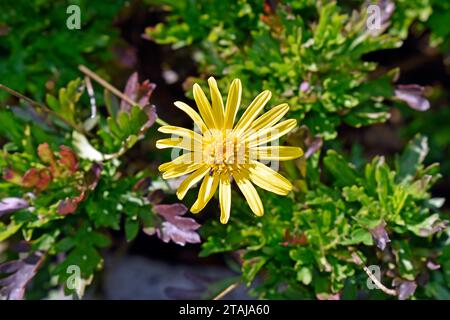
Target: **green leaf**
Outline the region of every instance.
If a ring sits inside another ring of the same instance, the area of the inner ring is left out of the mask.
[[[13,235],[21,228],[22,224],[20,223],[18,224],[14,222],[12,222],[5,226],[4,224],[0,222],[0,242],[5,240],[12,236]]]
[[[410,181],[413,177],[417,170],[422,164],[425,158],[429,151],[428,142],[427,137],[416,135],[414,139],[408,144],[405,150],[399,158],[398,156],[396,163],[396,167],[398,172],[396,177],[397,181]]]
[[[310,269],[306,267],[302,267],[297,273],[297,280],[301,282],[305,285],[309,285],[312,281],[313,276],[312,273],[311,269]]]
[[[256,257],[245,260],[242,267],[243,278],[248,287],[251,283],[257,274],[266,263],[268,258],[261,256],[258,257]]]
[[[338,154],[333,150],[328,150],[327,154],[324,159],[324,164],[327,169],[333,176],[336,180],[336,185],[341,186],[350,186],[356,183],[358,176],[356,171],[342,156]]]
[[[66,87],[59,90],[58,98],[55,97],[47,93],[46,99],[47,105],[56,113],[61,117],[68,121],[69,123],[74,124],[76,123],[75,119],[76,117],[75,113],[77,109],[75,107],[79,100],[83,92],[81,84],[81,79],[75,79],[77,80],[70,81]]]
[[[372,246],[374,244],[372,236],[368,230],[363,228],[355,228],[357,229],[353,230],[351,234],[349,239],[341,242],[342,245],[346,245],[363,244],[368,246]]]
[[[137,220],[127,219],[125,223],[125,232],[127,241],[131,241],[137,236],[139,229],[139,223]]]

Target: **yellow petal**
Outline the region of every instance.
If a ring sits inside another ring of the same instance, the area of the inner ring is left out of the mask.
[[[272,169],[261,163],[256,161],[252,161],[253,166],[248,167],[249,172],[251,181],[258,186],[268,191],[281,195],[287,195],[292,189],[292,184],[284,177]]]
[[[300,147],[284,146],[266,146],[262,147],[255,147],[256,154],[258,159],[265,160],[278,160],[283,161],[295,159],[300,157],[303,155],[303,151]]]
[[[239,108],[241,101],[241,97],[242,87],[240,79],[234,79],[230,87],[226,103],[225,114],[225,129],[231,129],[233,126],[237,112]]]
[[[208,80],[208,85],[209,83],[212,105],[212,109],[215,122],[217,126],[217,128],[223,128],[224,120],[224,109],[223,100],[220,92],[218,88],[216,80],[212,77],[211,76]]]
[[[201,88],[196,82],[193,87],[193,94],[200,113],[206,125],[209,129],[213,128],[217,128],[214,119],[211,106],[205,94]]]
[[[253,147],[270,142],[271,141],[278,139],[282,136],[286,134],[297,126],[297,121],[294,119],[290,119],[282,122],[272,127],[267,128],[259,131],[255,133],[248,137],[247,142],[250,148]]]
[[[228,174],[223,174],[220,177],[219,192],[220,210],[221,208],[220,222],[225,225],[228,221],[230,216],[231,204],[231,187],[230,178]]]
[[[217,189],[219,182],[219,177],[220,176],[216,175],[211,176],[210,174],[207,174],[204,178],[199,191],[198,197],[196,201],[191,208],[191,212],[193,213],[197,213],[204,209],[204,208],[213,196]]]
[[[262,202],[255,188],[249,179],[245,178],[241,174],[236,172],[233,175],[238,186],[248,203],[251,209],[256,216],[261,216],[264,214],[264,210]]]
[[[183,164],[191,164],[194,160],[194,154],[193,152],[190,152],[183,154],[171,161],[160,165],[158,168],[159,171],[166,171],[171,169],[178,165]]]
[[[182,176],[190,173],[198,169],[204,165],[200,163],[192,163],[190,164],[181,164],[175,165],[167,170],[162,175],[163,179],[170,179]]]
[[[185,138],[189,140],[195,140],[201,143],[203,139],[202,135],[199,134],[191,130],[184,128],[175,126],[165,125],[158,128],[158,131],[163,133],[177,135],[181,137]]]
[[[196,140],[191,140],[180,137],[173,137],[171,138],[161,139],[156,142],[156,146],[158,149],[171,148],[175,148],[187,150],[191,151],[197,149],[194,147],[201,147],[201,145],[197,142],[194,141]]]
[[[180,185],[176,193],[179,200],[183,199],[187,192],[193,185],[199,181],[209,172],[210,168],[208,165],[202,164],[202,166],[184,180]]]
[[[188,115],[198,127],[202,133],[205,133],[208,129],[205,124],[200,115],[192,108],[188,105],[180,101],[177,101],[173,104]]]
[[[272,109],[265,113],[253,122],[251,129],[257,131],[274,125],[288,112],[289,108],[288,104],[281,104],[279,105],[272,108]]]
[[[255,119],[262,110],[267,102],[271,99],[271,91],[265,90],[256,97],[244,113],[240,119],[235,127],[235,131],[243,132],[252,125],[253,120]]]

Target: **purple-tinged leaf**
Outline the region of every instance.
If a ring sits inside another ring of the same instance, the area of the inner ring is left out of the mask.
[[[25,259],[10,261],[0,265],[0,274],[8,274],[8,276],[0,279],[0,296],[10,300],[22,300],[24,297],[26,286],[32,280],[43,261],[45,256],[40,252],[30,253]]]
[[[147,193],[149,188],[151,185],[152,181],[151,177],[146,177],[142,178],[136,182],[132,189],[133,191],[143,193],[143,194]]]
[[[387,244],[391,241],[385,228],[386,224],[383,220],[378,226],[369,230],[372,235],[373,239],[380,250],[384,250]]]
[[[201,243],[200,237],[196,231],[201,225],[191,218],[181,217],[187,212],[187,208],[182,203],[176,203],[174,204],[164,205],[160,204],[154,206],[154,211],[165,220],[153,227],[144,229],[144,232],[150,235],[156,234],[161,240],[167,243],[171,241],[183,246],[187,243]]]
[[[31,246],[30,243],[24,240],[20,240],[22,241],[15,242],[11,244],[9,248],[14,252],[17,253],[27,253],[31,250]]]
[[[145,105],[144,110],[148,117],[148,120],[143,129],[146,130],[152,126],[155,122],[157,118],[156,107],[152,105],[153,106],[146,106]]]
[[[147,80],[139,84],[138,73],[134,72],[129,78],[126,85],[124,93],[126,95],[132,100],[136,102],[139,106],[143,107],[149,104],[150,98],[153,92],[156,87],[156,85]],[[130,112],[131,108],[130,104],[123,100],[122,99],[120,107],[120,111]]]
[[[304,81],[300,84],[299,89],[299,91],[302,93],[304,93],[308,91],[309,91],[310,87],[310,86],[309,82],[305,81]]]
[[[380,15],[379,20],[380,18],[380,23],[379,28],[373,28],[369,30],[369,33],[373,36],[377,36],[383,33],[389,26],[391,22],[390,21],[396,7],[394,2],[390,0],[379,0],[376,4],[380,11]]]
[[[446,220],[441,220],[438,214],[433,214],[424,220],[420,223],[415,225],[408,225],[407,228],[419,236],[423,237],[427,237],[434,234],[438,232],[440,232],[446,229],[448,225],[448,221]]]
[[[92,190],[96,188],[101,176],[101,173],[103,169],[103,165],[99,163],[94,162],[89,172],[88,171],[85,177],[85,181],[87,189]]]
[[[440,269],[441,266],[438,264],[430,260],[428,260],[426,265],[428,269],[432,270],[436,270]]]
[[[54,129],[49,126],[44,117],[44,116],[38,113],[35,108],[28,104],[24,104],[26,105],[16,106],[12,106],[11,109],[16,116],[25,120],[33,123],[46,130],[47,131],[54,131]]]
[[[333,294],[325,293],[317,293],[316,296],[318,300],[340,300],[340,293]]]
[[[307,147],[308,147],[305,153],[305,158],[309,158],[315,153],[320,150],[323,144],[323,140],[321,137],[317,136],[309,143]]]
[[[163,204],[155,205],[154,208],[157,213],[163,217],[166,221],[171,223],[183,229],[189,229],[194,230],[198,229],[201,225],[197,223],[194,219],[181,217],[186,213],[188,209],[184,205],[180,203],[173,204]]]
[[[160,189],[156,189],[149,194],[148,199],[151,203],[155,204],[159,204],[164,200],[165,196],[165,195],[164,191]]]
[[[428,100],[424,96],[424,87],[416,84],[409,84],[407,85],[398,85],[395,90],[395,95],[398,99],[403,101],[408,104],[409,107],[415,110],[420,111],[425,111],[430,108],[430,104]]]
[[[167,222],[163,222],[161,232],[160,236],[159,234],[160,239],[167,243],[171,240],[177,244],[184,246],[187,243],[201,243],[200,237],[197,233],[192,230],[188,229],[181,228],[174,224]]]
[[[394,2],[390,0],[380,0],[378,1],[378,5],[381,9],[381,20],[383,24],[388,23],[392,16],[395,10],[395,6],[396,7]]]
[[[11,213],[19,210],[24,209],[29,207],[29,205],[27,201],[21,198],[15,197],[10,197],[0,200],[0,217],[5,214]]]
[[[394,279],[393,284],[396,288],[399,300],[405,300],[412,296],[417,288],[417,283],[414,281],[409,281],[398,279]]]

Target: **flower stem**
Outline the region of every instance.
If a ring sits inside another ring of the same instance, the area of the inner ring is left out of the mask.
[[[139,105],[139,104],[126,95],[102,78],[97,74],[85,66],[81,65],[77,68],[83,73],[94,80],[106,89],[108,90],[119,98],[127,102],[128,104],[133,105]],[[162,118],[157,117],[156,122],[157,123],[161,126],[166,125],[168,125],[168,123],[161,119]]]

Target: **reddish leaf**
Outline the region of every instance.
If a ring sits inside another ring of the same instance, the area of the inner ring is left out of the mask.
[[[304,232],[301,232],[300,236],[296,235],[294,235],[292,236],[289,229],[285,229],[285,232],[284,237],[285,241],[280,244],[284,246],[295,245],[300,245],[302,246],[307,244],[308,242],[308,240]]]
[[[13,197],[9,197],[1,200],[0,201],[0,217],[5,214],[11,213],[25,208],[28,208],[29,205],[27,201],[21,198]]]
[[[183,204],[175,203],[177,204],[163,205],[155,205],[154,208],[155,212],[161,216],[165,221],[154,227],[143,229],[147,234],[152,235],[156,233],[161,240],[167,243],[171,240],[177,244],[184,246],[187,243],[200,243],[200,237],[196,231],[201,225],[197,223],[194,219],[182,217],[187,211],[187,209]]]
[[[395,95],[398,99],[403,101],[407,103],[409,107],[418,111],[425,111],[430,108],[430,104],[428,100],[424,96],[424,87],[414,84],[407,85],[398,85],[395,91]]]
[[[67,198],[59,203],[57,211],[58,211],[58,214],[65,215],[70,214],[75,212],[77,208],[79,203],[83,201],[86,197],[86,195],[85,191],[82,191],[80,195],[76,197],[71,199]]]
[[[76,155],[72,149],[66,146],[62,145],[58,148],[60,148],[60,153],[59,151],[60,158],[58,162],[60,166],[68,170],[72,173],[78,170],[78,163]]]
[[[46,189],[49,183],[51,182],[52,178],[51,174],[48,169],[41,169],[39,170],[34,168],[30,168],[25,174],[22,179],[22,185],[27,188],[37,188],[38,190],[42,190]]]
[[[24,297],[26,286],[32,280],[44,259],[44,255],[40,252],[36,252],[28,255],[26,258],[18,260],[7,262],[1,265],[0,266],[0,274],[8,274],[8,276],[0,279],[0,296],[10,300],[22,300]]]
[[[3,170],[3,179],[15,184],[21,185],[22,183],[22,176],[18,173],[13,170],[14,169],[7,168]]]
[[[78,206],[78,204],[79,202],[73,199],[67,198],[66,199],[61,201],[58,205],[57,212],[61,215],[67,215],[75,212]]]
[[[37,169],[33,168],[31,169],[29,169],[24,175],[22,181],[23,186],[27,188],[31,188],[35,187],[39,180],[39,172]]]
[[[66,215],[74,213],[77,209],[80,202],[84,201],[86,199],[88,190],[94,190],[96,187],[100,178],[103,167],[102,164],[94,163],[89,171],[86,173],[85,178],[84,185],[80,187],[82,193],[78,196],[73,198],[67,198],[61,201],[58,205],[57,212],[61,215]]]

